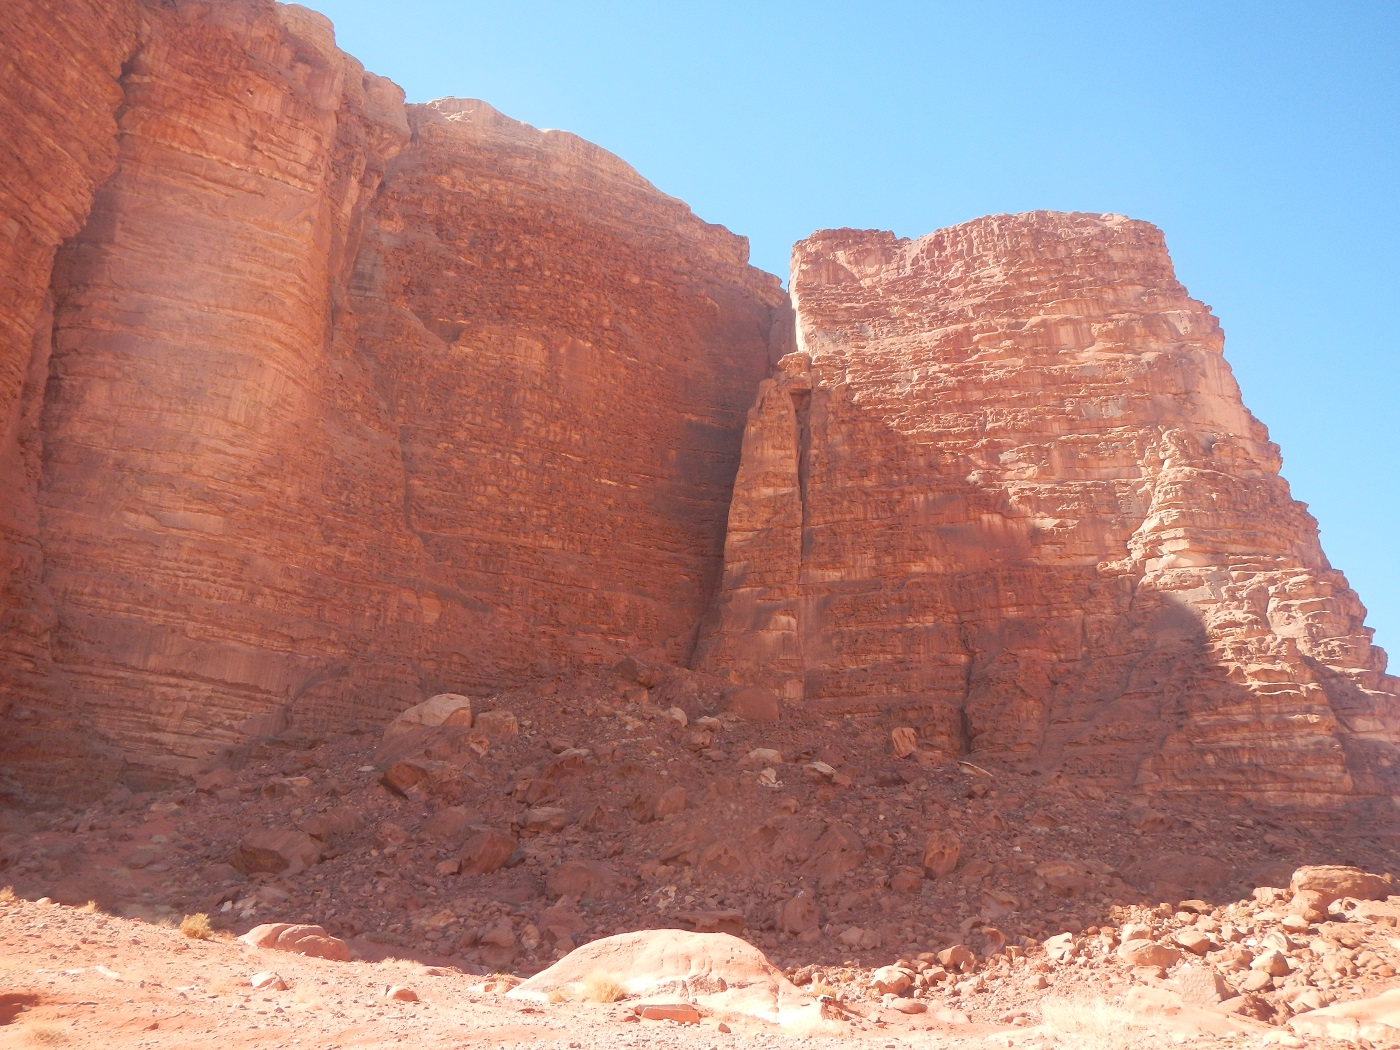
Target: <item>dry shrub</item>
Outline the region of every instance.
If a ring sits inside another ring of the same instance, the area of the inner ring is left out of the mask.
[[[95,914],[99,912],[99,907],[96,901],[90,899],[86,903],[75,909],[78,914]]]
[[[840,991],[838,987],[824,980],[813,981],[808,987],[807,990],[812,997],[817,998],[824,996],[829,996],[833,998],[840,998]]]
[[[1063,1038],[1078,1050],[1127,1050],[1138,1045],[1143,1038],[1151,1034],[1150,1029],[1140,1024],[1130,1011],[1099,998],[1050,998],[1043,1001],[1040,1006],[1042,1019],[1046,1027]]]
[[[13,903],[17,898],[12,886],[7,885],[0,889],[0,903]]]
[[[590,975],[582,982],[581,991],[581,997],[584,1001],[600,1003],[611,1003],[616,1002],[623,998],[625,993],[622,984],[609,974],[595,973]]]
[[[198,913],[191,915],[185,915],[179,924],[180,932],[189,938],[202,940],[211,938],[213,934],[208,915],[204,913]]]
[[[35,1045],[46,1046],[56,1046],[68,1043],[72,1039],[71,1035],[66,1029],[53,1024],[41,1023],[27,1023],[25,1027],[27,1040]]]

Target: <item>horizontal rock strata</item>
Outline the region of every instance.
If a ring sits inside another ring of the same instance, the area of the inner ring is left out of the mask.
[[[436,691],[486,689],[651,648],[684,657],[717,575],[744,414],[771,361],[770,334],[789,309],[777,279],[748,267],[744,239],[704,223],[606,152],[566,134],[537,131],[473,102],[404,107],[401,91],[337,50],[328,21],[300,7],[256,1],[42,5],[25,1],[4,10],[9,75],[0,89],[5,148],[25,151],[0,177],[0,220],[23,232],[6,248],[0,407],[7,414],[2,466],[22,494],[0,523],[5,567],[7,766],[43,765],[73,754],[80,741],[143,765],[183,770],[261,733],[375,721]]]
[[[883,713],[896,725],[915,726],[924,749],[1049,764],[1094,782],[1241,792],[1278,801],[1312,802],[1394,789],[1398,680],[1387,676],[1356,597],[1318,548],[1316,524],[1279,476],[1279,452],[1244,406],[1222,353],[1223,336],[1215,318],[1177,283],[1159,230],[1121,217],[1037,213],[983,219],[908,242],[880,232],[826,231],[797,245],[792,280],[799,351],[782,360],[751,412],[730,516],[723,591],[700,651],[700,667],[844,714]]]

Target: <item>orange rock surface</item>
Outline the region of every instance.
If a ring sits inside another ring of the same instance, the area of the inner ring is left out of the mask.
[[[1240,792],[1277,801],[1307,802],[1394,791],[1400,707],[1355,595],[1319,550],[1316,525],[1279,475],[1279,452],[1241,402],[1215,318],[1177,283],[1159,230],[1123,217],[1037,213],[986,218],[911,241],[874,231],[822,231],[794,248],[792,286],[799,350],[781,361],[751,412],[730,516],[723,590],[699,653],[699,666],[841,714],[887,714],[893,726],[915,726],[923,749],[1045,764],[1098,783]]]
[[[404,107],[401,91],[336,49],[329,21],[303,8],[260,1],[128,3],[6,6],[6,56],[20,71],[0,88],[6,148],[30,150],[3,174],[0,220],[25,231],[0,259],[8,282],[0,392],[7,422],[3,465],[22,495],[1,521],[5,568],[7,765],[41,767],[88,747],[89,757],[182,771],[261,733],[373,722],[441,690],[479,691],[648,648],[684,658],[716,580],[744,413],[771,360],[770,335],[789,312],[777,279],[748,267],[744,239],[701,221],[606,152],[563,133],[535,131],[474,102]]]
[[[1278,452],[1240,402],[1213,317],[1179,287],[1157,230],[1122,218],[1041,214],[986,219],[911,242],[855,231],[822,232],[796,247],[791,306],[777,279],[748,266],[745,240],[699,219],[608,152],[564,132],[540,131],[464,99],[405,106],[401,91],[338,50],[323,16],[269,0],[14,0],[0,8],[0,420],[0,772],[39,789],[98,793],[122,773],[135,786],[202,768],[261,737],[375,725],[439,692],[478,696],[637,655],[696,667],[736,683],[728,704],[746,717],[778,718],[779,700],[887,720],[882,733],[914,762],[936,752],[1012,759],[1107,784],[1228,791],[1305,804],[1394,792],[1400,713],[1356,597],[1319,551],[1315,524],[1278,476]],[[695,691],[666,701],[697,715]]]

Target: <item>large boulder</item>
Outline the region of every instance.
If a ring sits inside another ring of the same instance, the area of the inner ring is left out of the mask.
[[[589,942],[506,994],[513,999],[543,1002],[564,998],[581,999],[589,982],[603,977],[617,983],[625,997],[658,1002],[686,1001],[717,1014],[746,1015],[785,1025],[808,1023],[820,1017],[820,1005],[796,988],[756,947],[730,934],[648,929]]]
[[[443,693],[435,696],[400,713],[384,730],[384,740],[388,741],[400,735],[422,727],[436,727],[446,725],[471,728],[473,715],[471,698],[459,694]]]
[[[350,961],[351,955],[346,942],[329,934],[322,926],[311,924],[272,923],[259,925],[240,937],[240,941],[255,948],[279,950],[336,961]]]
[[[300,871],[319,862],[322,854],[322,844],[304,831],[285,829],[261,829],[245,835],[235,850],[230,862],[234,868],[246,874],[258,872],[275,873]]]
[[[1303,866],[1294,872],[1289,886],[1295,895],[1304,892],[1317,892],[1329,902],[1345,897],[1350,897],[1360,900],[1382,900],[1393,894],[1400,893],[1393,876],[1369,873],[1360,868],[1334,865]]]

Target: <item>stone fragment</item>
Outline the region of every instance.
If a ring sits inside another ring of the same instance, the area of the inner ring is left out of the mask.
[[[923,882],[922,869],[905,866],[899,866],[890,877],[890,889],[895,892],[905,894],[917,894],[922,890]]]
[[[540,806],[529,809],[525,813],[523,829],[528,834],[550,833],[560,831],[569,824],[569,814],[567,810],[557,807]]]
[[[742,765],[775,765],[782,764],[783,759],[779,751],[769,748],[755,748],[748,752],[741,762]]]
[[[480,712],[475,715],[473,728],[488,740],[493,742],[516,736],[519,732],[518,722],[514,713],[507,709],[494,709]]]
[[[410,987],[399,985],[393,985],[386,988],[384,994],[386,998],[393,1000],[407,1002],[419,1002],[419,997],[416,992]]]
[[[764,722],[777,722],[780,717],[780,704],[778,696],[771,690],[761,686],[747,686],[731,689],[726,695],[725,701],[728,710],[738,717],[747,721]]]
[[[956,868],[961,852],[961,841],[951,829],[931,832],[925,842],[922,865],[925,874],[931,878],[941,878],[949,874]]]
[[[815,901],[808,895],[800,893],[798,895],[779,904],[776,910],[776,926],[782,932],[795,936],[816,928],[820,920],[819,909]]]
[[[1274,987],[1274,979],[1268,972],[1261,970],[1251,970],[1238,980],[1241,992],[1254,993],[1270,990]]]
[[[1210,937],[1199,929],[1189,928],[1178,931],[1173,937],[1175,943],[1189,952],[1197,956],[1203,956],[1213,949],[1214,945]]]
[[[867,985],[877,994],[888,994],[900,995],[914,985],[915,974],[905,967],[891,965],[878,968],[872,972]]]
[[[461,858],[461,872],[469,874],[488,874],[500,869],[514,854],[519,844],[515,838],[497,830],[488,829],[477,832],[463,843]]]
[[[1129,965],[1136,966],[1169,968],[1182,959],[1181,951],[1148,939],[1125,940],[1117,950],[1118,958]]]
[[[244,873],[265,872],[271,873],[296,872],[316,864],[321,858],[321,844],[303,831],[262,829],[245,834],[229,861],[236,869]]]
[[[249,982],[252,988],[256,990],[281,991],[288,990],[288,986],[280,975],[272,971],[262,971],[252,975]]]
[[[1284,977],[1292,970],[1286,957],[1280,950],[1270,949],[1264,951],[1255,958],[1251,965],[1253,971],[1266,973],[1272,977]]]
[[[928,1005],[920,1000],[906,997],[896,997],[889,1002],[889,1007],[898,1012],[906,1014],[921,1014],[928,1011]]]
[[[1199,1005],[1214,1005],[1233,997],[1235,993],[1224,978],[1207,967],[1199,964],[1191,964],[1180,967],[1174,977],[1178,989],[1184,1001]]]
[[[902,759],[908,757],[917,751],[917,733],[912,727],[899,727],[892,730],[891,736],[893,756],[897,759]]]
[[[676,921],[687,929],[700,933],[723,933],[741,937],[747,932],[747,923],[743,912],[736,909],[710,910],[693,910],[678,911],[675,916]]]
[[[457,726],[469,729],[472,725],[472,702],[470,698],[459,694],[444,693],[436,695],[400,713],[385,728],[384,737],[386,741],[420,727]]]
[[[198,777],[195,782],[195,786],[198,791],[212,794],[224,789],[230,788],[234,785],[236,778],[232,770],[225,768],[213,770]]]
[[[965,972],[976,964],[976,956],[966,945],[956,944],[942,950],[936,954],[937,962],[948,971]]]
[[[688,1003],[665,1003],[663,1004],[652,1004],[636,1007],[636,1014],[644,1020],[671,1021],[683,1024],[699,1024],[703,1017],[695,1005]]]
[[[1332,865],[1318,865],[1299,868],[1293,875],[1289,885],[1294,895],[1306,891],[1317,893],[1331,901],[1344,897],[1350,897],[1360,900],[1382,900],[1400,890],[1392,876],[1373,874],[1358,868]]]
[[[1061,933],[1044,940],[1043,945],[1048,958],[1055,962],[1065,962],[1076,957],[1078,953],[1078,949],[1075,943],[1074,935],[1070,933]]]
[[[1329,917],[1328,906],[1334,898],[1329,898],[1326,894],[1316,890],[1301,890],[1295,892],[1287,907],[1288,912],[1298,916],[1308,923],[1326,922]]]
[[[584,899],[603,899],[612,897],[635,887],[635,881],[623,877],[610,865],[603,861],[589,860],[570,860],[563,863],[550,874],[546,883],[549,892],[555,896],[568,896]]]
[[[302,821],[301,830],[316,839],[327,841],[341,835],[351,834],[364,825],[364,814],[360,808],[352,805],[341,805],[313,814]]]
[[[654,811],[655,819],[661,819],[683,812],[686,807],[687,793],[685,786],[676,785],[666,790],[657,798]]]
[[[331,936],[320,925],[275,923],[257,926],[239,938],[243,943],[259,948],[272,949],[337,961],[349,961],[351,957],[348,945],[341,939]]]

